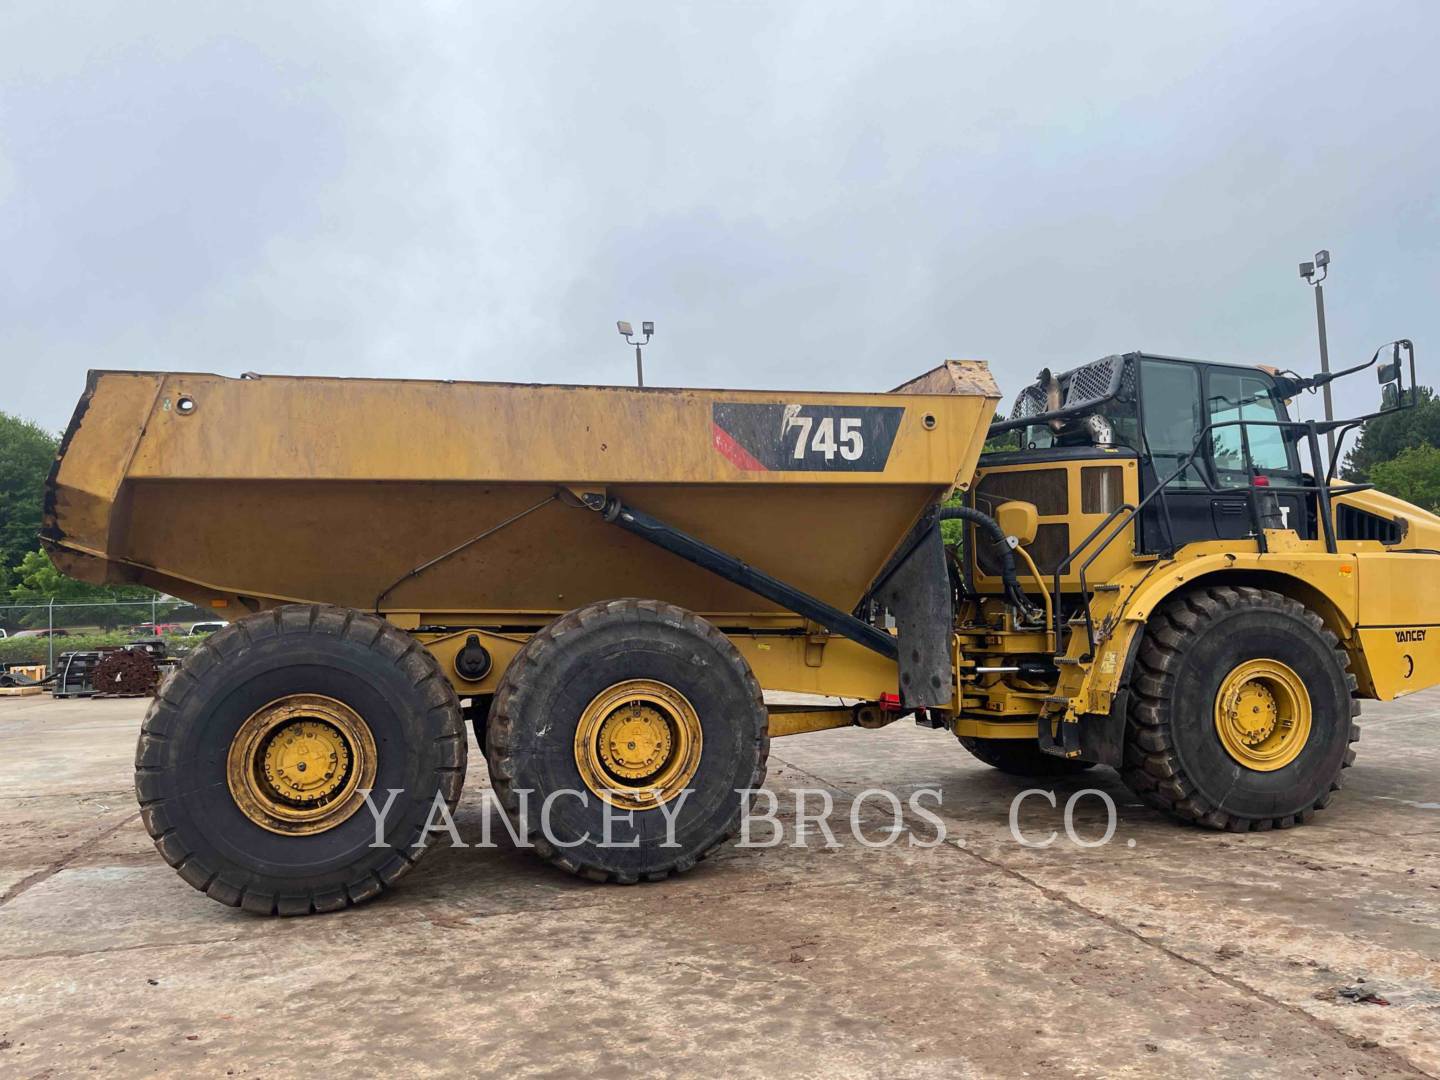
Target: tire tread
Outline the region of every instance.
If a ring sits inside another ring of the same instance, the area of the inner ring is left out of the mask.
[[[142,821],[159,853],[182,879],[221,904],[265,915],[288,915],[330,911],[364,902],[396,883],[426,849],[411,841],[381,868],[387,871],[383,877],[368,869],[370,857],[362,854],[351,866],[362,876],[344,889],[331,886],[281,895],[269,893],[249,882],[228,882],[181,845],[158,782],[163,766],[152,762],[157,743],[167,740],[176,727],[182,702],[201,685],[202,675],[262,642],[281,634],[327,634],[326,625],[337,627],[333,634],[385,655],[410,678],[413,687],[431,701],[431,710],[443,731],[436,741],[449,740],[455,751],[446,755],[448,763],[434,770],[452,815],[463,787],[467,743],[456,696],[434,657],[409,634],[379,617],[353,609],[321,604],[288,604],[234,621],[202,642],[160,687],[143,720],[136,753],[135,780]]]
[[[1201,587],[1172,598],[1152,614],[1139,650],[1127,722],[1122,779],[1140,800],[1179,819],[1213,829],[1239,832],[1286,828],[1309,821],[1343,785],[1343,771],[1355,761],[1355,749],[1348,749],[1324,793],[1300,814],[1266,818],[1246,818],[1216,806],[1201,796],[1186,776],[1174,748],[1168,703],[1183,654],[1208,628],[1213,621],[1229,611],[1244,608],[1283,612],[1306,623],[1330,646],[1352,696],[1347,741],[1352,744],[1359,740],[1360,728],[1353,720],[1360,715],[1356,676],[1349,669],[1349,657],[1339,640],[1317,613],[1293,599],[1275,591],[1246,585]]]
[[[735,674],[741,678],[765,717],[763,692],[750,667],[731,641],[708,621],[673,604],[651,599],[624,598],[594,603],[562,615],[531,637],[511,661],[498,684],[487,721],[486,746],[491,785],[504,811],[514,823],[520,816],[520,799],[513,783],[516,774],[513,762],[515,717],[539,660],[571,633],[582,630],[604,616],[642,623],[656,622],[689,632],[713,647]],[[571,874],[599,882],[634,884],[641,875],[619,872],[585,863],[582,856],[583,848],[560,851],[548,842],[539,828],[526,821],[527,841],[542,859]],[[678,853],[670,862],[643,875],[647,881],[657,881],[685,872],[739,834],[738,822],[697,854]],[[754,734],[754,762],[747,788],[758,788],[766,775],[769,747],[768,724],[761,722]]]

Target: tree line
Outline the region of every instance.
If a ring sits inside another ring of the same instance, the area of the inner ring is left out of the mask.
[[[41,525],[44,483],[58,449],[58,437],[29,421],[0,412],[0,605],[48,604],[52,599],[59,603],[105,603],[117,600],[151,600],[158,595],[152,590],[138,586],[96,586],[60,574],[40,548],[37,538]],[[149,620],[149,612],[139,608],[105,610],[99,607],[85,610],[85,623],[111,626]],[[0,611],[0,623],[8,628],[45,626],[44,618],[13,610]]]

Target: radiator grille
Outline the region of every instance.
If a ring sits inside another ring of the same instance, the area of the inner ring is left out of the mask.
[[[1006,501],[1023,501],[1035,504],[1039,516],[1060,516],[1069,513],[1067,470],[1058,468],[991,473],[985,476],[976,488],[976,506],[987,514],[993,514],[997,507]]]
[[[1035,540],[1025,548],[1036,563],[1038,569],[1044,574],[1052,574],[1056,568],[1069,552],[1069,527],[1061,523],[1039,525]],[[999,576],[1001,571],[1000,556],[993,541],[981,533],[977,551],[977,563],[982,572],[991,576]]]
[[[1401,538],[1400,526],[1393,520],[1341,503],[1337,509],[1337,540],[1373,540],[1388,546],[1399,543]]]

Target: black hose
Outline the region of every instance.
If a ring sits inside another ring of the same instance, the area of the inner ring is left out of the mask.
[[[1006,597],[1029,618],[1033,618],[1036,612],[1021,588],[1016,571],[1014,555],[1005,532],[994,518],[974,508],[962,506],[941,507],[937,520],[964,520],[985,531],[995,543],[1000,555],[1002,583]]]

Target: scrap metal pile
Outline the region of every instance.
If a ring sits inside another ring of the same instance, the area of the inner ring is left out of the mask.
[[[97,695],[126,697],[150,695],[158,682],[159,668],[149,653],[141,649],[127,648],[104,652],[91,670],[91,683]]]

